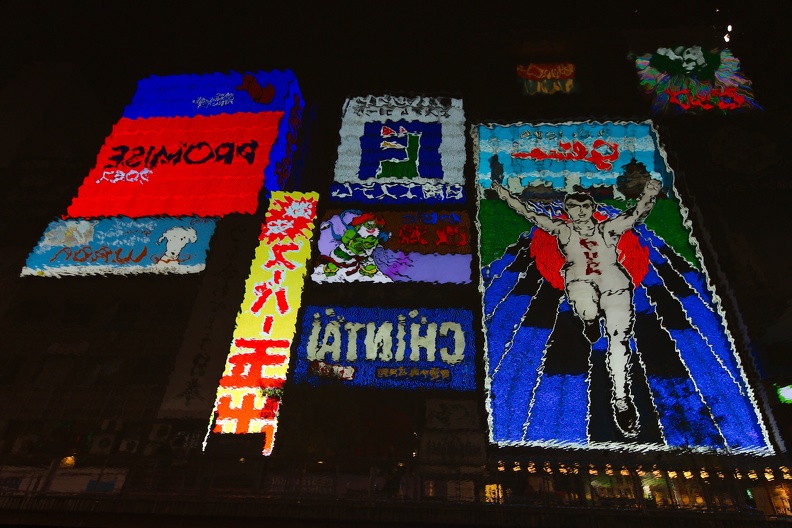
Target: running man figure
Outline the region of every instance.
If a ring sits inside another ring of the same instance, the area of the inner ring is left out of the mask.
[[[649,179],[642,194],[634,207],[616,216],[600,222],[594,219],[596,204],[591,196],[585,193],[572,193],[565,196],[563,204],[569,220],[553,218],[537,212],[496,182],[491,185],[496,192],[513,210],[556,238],[558,246],[566,261],[562,271],[567,299],[573,311],[583,321],[583,333],[593,345],[601,337],[600,322],[602,318],[608,341],[607,364],[612,385],[612,401],[615,423],[625,437],[636,437],[639,431],[638,414],[630,391],[629,364],[631,353],[629,342],[633,331],[634,314],[632,283],[629,275],[619,261],[617,246],[621,235],[643,221],[651,211],[662,186],[661,181]]]

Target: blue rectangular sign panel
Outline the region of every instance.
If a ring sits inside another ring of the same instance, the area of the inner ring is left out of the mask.
[[[472,312],[458,309],[416,309],[307,306],[303,321],[295,377],[298,382],[320,385],[339,383],[343,385],[406,389],[422,388],[466,391],[475,389],[475,350]]]

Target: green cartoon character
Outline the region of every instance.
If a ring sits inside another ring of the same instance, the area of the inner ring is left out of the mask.
[[[331,278],[342,271],[348,277],[358,272],[365,277],[373,277],[380,271],[372,255],[375,249],[388,240],[389,234],[382,230],[385,223],[382,218],[371,213],[365,213],[349,210],[339,215],[339,219],[344,228],[343,234],[339,235],[333,230],[333,237],[338,244],[329,255],[323,256],[321,260],[324,264],[324,275]],[[347,223],[342,219],[352,213],[354,217]]]

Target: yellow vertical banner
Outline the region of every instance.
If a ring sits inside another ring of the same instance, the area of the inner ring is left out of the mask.
[[[289,365],[290,349],[295,335],[297,318],[306,274],[306,264],[310,255],[318,194],[276,191],[272,195],[249,276],[246,282],[244,299],[237,318],[231,346],[223,375],[220,380],[214,407],[212,432],[241,434],[264,433],[263,455],[271,454],[277,429],[278,413]]]

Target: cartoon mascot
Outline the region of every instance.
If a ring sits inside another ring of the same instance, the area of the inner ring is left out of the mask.
[[[324,276],[333,277],[343,270],[344,275],[350,276],[358,272],[365,277],[374,277],[379,271],[372,255],[375,249],[388,240],[389,234],[382,231],[385,223],[382,218],[371,213],[362,213],[358,211],[345,211],[340,216],[340,221],[344,228],[343,234],[339,236],[328,222],[321,228],[330,228],[334,238],[338,244],[328,255],[323,255],[320,260],[324,265]],[[348,223],[344,222],[343,218],[350,213],[355,215]]]

